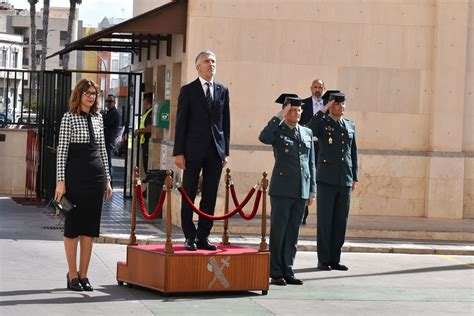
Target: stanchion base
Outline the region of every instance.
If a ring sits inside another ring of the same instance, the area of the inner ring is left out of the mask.
[[[117,262],[117,280],[119,285],[136,285],[156,290],[165,293],[201,292],[246,291],[262,291],[263,296],[267,294],[269,287],[269,252],[260,252],[256,249],[227,245],[219,245],[216,251],[199,250],[195,251],[186,251],[183,246],[173,245],[173,254],[165,254],[165,245],[138,245],[127,247],[127,262]]]

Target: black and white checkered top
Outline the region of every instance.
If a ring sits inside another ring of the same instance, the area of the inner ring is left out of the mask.
[[[61,122],[59,136],[59,142],[57,150],[57,181],[65,181],[65,170],[68,154],[69,144],[77,143],[82,144],[86,144],[91,142],[89,132],[87,119],[87,115],[78,115],[70,112],[66,112],[63,117]],[[110,181],[109,169],[107,155],[105,146],[103,120],[101,114],[91,115],[92,126],[95,138],[95,142],[99,147],[100,156],[105,169],[107,179]]]

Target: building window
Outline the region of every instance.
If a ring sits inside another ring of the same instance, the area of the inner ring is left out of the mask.
[[[67,35],[67,31],[60,31],[60,46],[65,46],[66,44]]]
[[[62,67],[63,65],[63,55],[59,55],[59,64],[58,65]]]
[[[12,51],[12,68],[18,68],[18,51],[14,51],[13,53]]]
[[[119,71],[119,66],[118,68],[119,64],[118,66],[118,60],[112,60],[112,67],[111,71],[117,71],[115,72]]]
[[[5,49],[3,49],[0,54],[0,65],[1,67],[5,67],[6,69],[7,55],[7,50]]]
[[[119,80],[117,79],[111,79],[111,88],[114,89],[119,87]]]

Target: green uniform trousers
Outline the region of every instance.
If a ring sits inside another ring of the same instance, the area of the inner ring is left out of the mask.
[[[340,186],[317,182],[317,248],[318,260],[320,264],[337,264],[340,262],[341,250],[344,243],[349,211],[351,194],[352,188],[348,186]]]
[[[270,252],[270,275],[272,278],[293,277],[294,274],[292,269],[297,250],[297,243],[299,235],[299,231],[305,211],[306,199],[275,196],[270,196],[271,208],[270,242],[269,246]]]

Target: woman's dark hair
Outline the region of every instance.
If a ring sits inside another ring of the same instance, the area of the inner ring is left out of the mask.
[[[91,108],[90,111],[91,114],[96,115],[99,109],[98,100],[98,88],[96,84],[92,80],[88,79],[81,79],[76,85],[70,97],[69,102],[69,111],[78,115],[80,114],[81,110],[81,100],[83,93],[87,92],[91,87],[93,87],[97,95]]]

